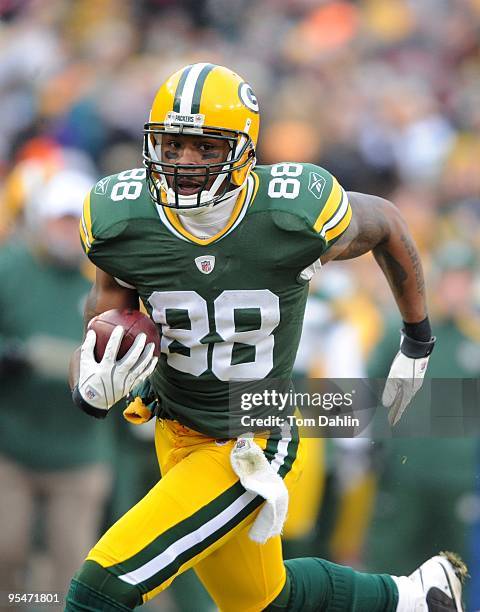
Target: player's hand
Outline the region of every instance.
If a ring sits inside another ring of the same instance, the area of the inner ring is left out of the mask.
[[[121,326],[116,326],[113,331],[106,346],[102,360],[97,363],[94,353],[96,335],[94,330],[89,330],[81,347],[80,362],[80,373],[78,385],[73,392],[73,399],[85,412],[98,418],[104,418],[110,407],[127,394],[133,387],[151,374],[156,366],[158,358],[153,356],[154,344],[150,343],[145,346],[146,336],[143,332],[139,334],[128,351],[121,359],[117,360],[117,356],[125,329]]]
[[[155,413],[155,410],[159,404],[159,400],[152,386],[149,378],[145,378],[140,384],[134,386],[127,396],[127,406],[123,413],[125,419],[129,422],[136,425],[142,424],[151,420]]]
[[[382,397],[382,405],[389,409],[388,417],[391,425],[395,425],[400,419],[406,408],[422,385],[428,364],[429,358],[435,343],[435,337],[428,342],[421,342],[408,337],[402,330],[400,349],[393,362],[386,382]]]

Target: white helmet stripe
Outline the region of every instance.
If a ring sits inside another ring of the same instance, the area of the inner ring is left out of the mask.
[[[196,84],[199,76],[203,69],[210,64],[204,63],[198,63],[193,65],[189,72],[184,85],[180,103],[180,114],[192,114],[192,102]]]

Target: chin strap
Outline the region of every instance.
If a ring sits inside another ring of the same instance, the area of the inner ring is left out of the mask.
[[[235,202],[239,194],[245,187],[247,179],[244,182],[241,186],[229,191],[225,195],[225,197],[214,203],[200,207],[183,209],[175,207],[171,209],[175,214],[187,217],[192,217],[206,214],[213,209],[218,210],[227,206],[233,202]]]

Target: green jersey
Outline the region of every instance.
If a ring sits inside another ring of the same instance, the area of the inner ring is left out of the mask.
[[[86,198],[80,229],[83,245],[93,263],[125,285],[135,288],[161,333],[161,358],[151,381],[161,400],[163,414],[207,435],[224,438],[228,429],[229,381],[290,377],[301,332],[309,281],[321,255],[348,227],[352,214],[347,196],[334,177],[322,168],[311,164],[281,163],[256,168],[239,197],[227,226],[214,237],[202,240],[192,235],[182,226],[180,217],[170,209],[154,204],[150,198],[143,168],[131,170],[99,180]]]

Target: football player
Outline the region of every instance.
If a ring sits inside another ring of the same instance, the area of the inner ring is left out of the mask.
[[[160,361],[140,334],[125,357],[115,360],[124,328],[115,327],[100,364],[93,357],[96,333],[90,330],[71,362],[71,381],[74,401],[89,414],[103,419],[111,407],[135,387],[125,418],[138,423],[156,416],[156,446],[162,477],[155,487],[101,537],[72,581],[67,600],[67,610],[131,610],[165,589],[179,573],[193,567],[221,611],[289,610],[416,611],[461,610],[461,563],[450,554],[431,558],[410,577],[366,574],[313,557],[283,561],[280,536],[288,500],[306,458],[295,426],[251,439],[232,439],[229,409],[229,381],[245,379],[289,379],[300,335],[309,280],[317,268],[331,260],[353,258],[372,250],[390,285],[404,323],[400,346],[382,397],[394,425],[420,386],[434,343],[427,314],[421,264],[414,244],[395,206],[379,197],[345,192],[329,171],[311,164],[287,162],[255,167],[255,151],[259,128],[259,104],[250,85],[230,69],[203,62],[187,66],[169,77],[157,92],[144,133],[144,168],[129,170],[99,180],[86,199],[79,229],[85,251],[97,268],[96,281],[86,305],[85,321],[110,308],[138,308],[140,298],[162,333]]]

